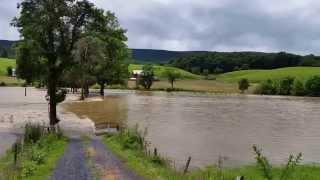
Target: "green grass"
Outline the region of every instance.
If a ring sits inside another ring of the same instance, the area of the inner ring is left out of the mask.
[[[184,180],[218,180],[222,179],[227,180],[234,180],[236,177],[241,175],[245,177],[246,180],[265,180],[259,168],[255,165],[246,166],[235,168],[218,168],[217,166],[213,166],[201,169],[195,170],[190,172],[185,175],[180,172],[173,169],[167,164],[163,164],[155,163],[153,159],[146,155],[141,149],[133,148],[124,148],[123,139],[128,140],[124,142],[130,142],[129,146],[130,145],[134,145],[129,137],[122,137],[121,133],[114,135],[108,135],[104,136],[103,140],[106,145],[116,154],[122,159],[126,162],[127,166],[132,169],[138,174],[148,179],[153,180],[161,179]],[[292,180],[318,180],[320,176],[320,166],[312,165],[298,165],[290,178]],[[273,177],[275,177],[274,180],[278,180],[283,167],[277,167],[272,170]]]
[[[202,76],[194,74],[191,73],[181,69],[173,67],[163,66],[155,65],[154,67],[155,71],[155,75],[158,77],[162,79],[165,79],[164,73],[167,69],[174,70],[180,73],[182,79],[201,79],[202,77]],[[143,65],[137,64],[130,64],[129,66],[129,70],[130,74],[133,70],[141,70]]]
[[[320,75],[320,67],[289,67],[287,68],[283,68],[268,70],[245,70],[232,72],[223,74],[218,76],[216,80],[227,82],[238,82],[240,79],[245,78],[249,80],[250,82],[254,83],[258,83],[265,80],[269,79],[273,79],[275,80],[283,78],[288,76],[295,77],[301,80],[305,80],[312,76],[316,75]]]
[[[55,167],[57,162],[64,152],[68,141],[64,138],[59,138],[53,134],[49,134],[41,138],[39,142],[32,144],[28,145],[24,145],[22,152],[18,157],[17,165],[14,165],[14,157],[13,159],[14,154],[12,150],[8,151],[7,155],[0,160],[0,180],[2,180],[2,176],[5,179],[18,179],[35,180],[39,180],[48,179],[51,175]],[[40,157],[43,156],[43,162],[39,163],[31,157]]]
[[[10,66],[14,68],[15,66],[16,68],[16,61],[14,59],[0,58],[0,76],[4,76],[7,75],[7,67],[9,67]]]
[[[16,66],[16,61],[14,59],[0,58],[0,82],[4,82],[6,85],[11,86],[18,86],[24,83],[24,81],[16,78],[10,77],[7,76],[7,67],[11,66],[11,67],[15,68]]]

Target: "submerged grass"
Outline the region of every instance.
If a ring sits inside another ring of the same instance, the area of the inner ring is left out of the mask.
[[[40,133],[40,126],[33,127],[29,125],[26,129],[29,136],[25,136],[24,141],[20,140],[13,146],[12,150],[7,152],[6,156],[3,157],[0,161],[0,180],[22,179],[31,180],[39,180],[48,179],[52,173],[55,167],[58,160],[64,152],[67,144],[67,139],[62,136],[58,133],[43,133],[44,131]]]
[[[235,180],[237,176],[244,176],[245,180],[266,180],[264,172],[261,168],[261,164],[257,163],[252,165],[234,168],[223,168],[221,164],[192,171],[185,174],[173,168],[167,160],[159,156],[156,156],[148,152],[146,144],[148,144],[140,133],[135,130],[126,131],[116,134],[104,136],[103,141],[112,151],[125,161],[129,168],[133,169],[138,174],[150,180],[158,179],[179,180]],[[316,165],[299,165],[297,164],[291,172],[287,179],[288,180],[320,180],[320,166]],[[272,180],[283,180],[283,174],[286,170],[286,164],[283,166],[271,167],[269,172],[272,176]]]

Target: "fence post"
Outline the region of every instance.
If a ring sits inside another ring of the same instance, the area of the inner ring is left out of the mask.
[[[186,174],[188,172],[189,164],[190,166],[191,157],[188,157],[188,159],[184,170],[184,174]]]
[[[25,96],[27,96],[27,88],[25,86]]]
[[[158,156],[157,148],[154,148],[154,156]]]

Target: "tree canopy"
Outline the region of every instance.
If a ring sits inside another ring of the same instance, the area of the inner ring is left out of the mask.
[[[204,52],[202,53],[195,53],[178,58],[170,61],[170,64],[176,67],[178,67],[197,74],[204,73],[204,71],[209,71],[210,74],[228,72],[240,70],[255,69],[270,69],[286,67],[299,66],[320,66],[320,57],[311,55],[306,56],[302,56],[288,53],[284,52],[274,53],[248,52]]]
[[[88,36],[92,36],[104,41],[108,38],[107,44],[110,45],[113,41],[123,45],[126,38],[124,34],[126,32],[119,25],[114,14],[95,7],[94,4],[86,0],[24,0],[17,6],[20,10],[20,15],[13,20],[12,25],[16,27],[19,31],[22,39],[18,44],[18,51],[22,55],[17,57],[18,68],[23,69],[24,75],[29,71],[38,70],[38,66],[27,67],[28,61],[37,64],[41,61],[44,63],[42,67],[46,73],[45,78],[47,85],[50,104],[50,124],[55,125],[58,121],[56,114],[56,108],[57,102],[56,98],[60,81],[64,73],[73,68],[75,64],[73,53],[79,40]],[[120,46],[109,46],[105,45],[104,48],[112,53]],[[27,76],[32,80],[36,75],[32,74]],[[29,57],[22,56],[29,53]],[[32,47],[36,47],[34,50]]]

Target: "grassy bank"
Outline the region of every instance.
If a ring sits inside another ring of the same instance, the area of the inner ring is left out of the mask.
[[[265,80],[270,79],[276,80],[279,79],[284,78],[288,76],[294,77],[300,80],[305,80],[315,75],[320,75],[320,67],[290,67],[286,68],[282,68],[269,70],[248,70],[236,71],[219,75],[217,78],[219,81],[235,83],[244,78],[249,80],[250,82],[254,83],[258,83]]]
[[[35,133],[30,133],[32,134],[29,139],[33,139],[38,136],[40,138],[35,141],[27,141],[28,138],[24,138],[24,143],[19,142],[13,146],[12,150],[8,151],[7,155],[0,160],[0,180],[15,179],[39,180],[48,179],[52,173],[55,167],[58,160],[64,152],[67,144],[67,140],[59,135],[50,133],[48,134],[44,134],[40,137]]]
[[[235,180],[236,177],[241,175],[247,180],[266,180],[265,173],[272,175],[272,180],[306,180],[304,179],[313,180],[318,180],[320,176],[320,167],[318,166],[298,165],[294,166],[290,163],[287,169],[285,166],[270,168],[268,172],[263,171],[263,166],[260,164],[235,168],[223,168],[223,162],[220,162],[220,165],[197,170],[185,174],[172,168],[166,160],[158,156],[150,155],[146,151],[144,147],[144,139],[135,131],[125,131],[115,135],[106,135],[103,140],[106,145],[116,154],[125,161],[129,168],[133,169],[138,174],[150,180],[159,179],[188,180],[222,180],[220,179],[229,180]]]

